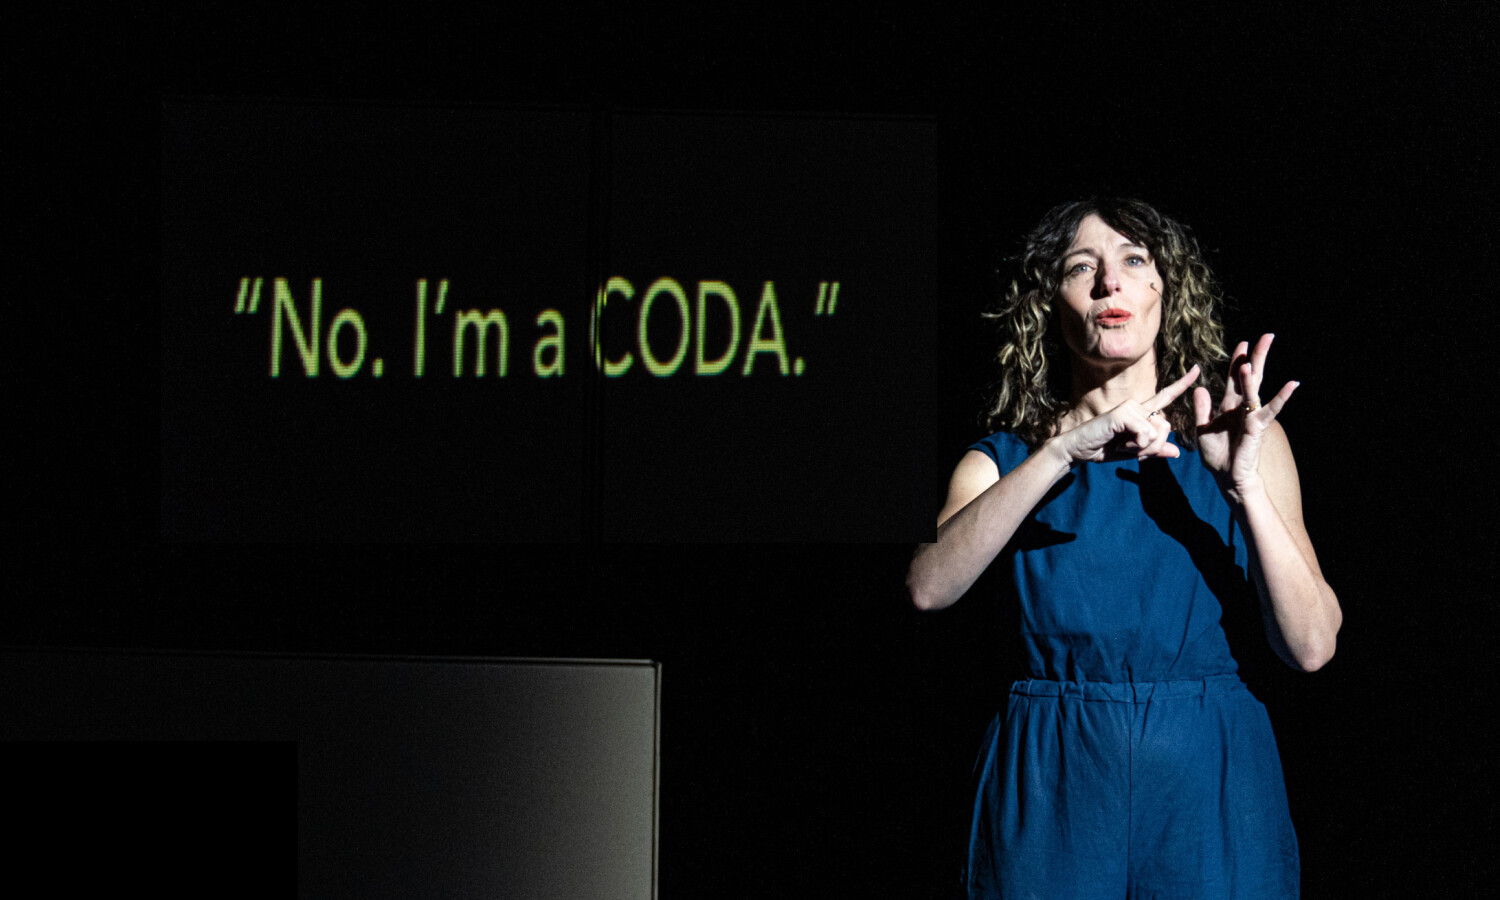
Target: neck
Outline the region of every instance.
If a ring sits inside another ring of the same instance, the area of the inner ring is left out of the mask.
[[[1158,392],[1158,382],[1155,353],[1148,353],[1133,363],[1115,368],[1107,369],[1094,366],[1075,357],[1072,361],[1072,380],[1070,394],[1071,418],[1075,419],[1074,425],[1089,420],[1129,400],[1145,401]]]

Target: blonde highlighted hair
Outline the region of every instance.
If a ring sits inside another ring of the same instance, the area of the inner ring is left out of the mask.
[[[1019,271],[996,310],[983,315],[997,323],[1001,334],[996,357],[1001,371],[984,421],[991,431],[1010,430],[1034,450],[1055,433],[1060,420],[1070,409],[1070,359],[1062,340],[1056,312],[1063,259],[1083,219],[1093,213],[1120,234],[1148,249],[1163,280],[1161,325],[1156,344],[1158,388],[1183,376],[1195,363],[1201,367],[1200,381],[1215,397],[1222,395],[1223,328],[1218,315],[1223,296],[1190,230],[1140,200],[1097,198],[1055,206],[1026,237]],[[1164,411],[1181,444],[1190,448],[1197,444],[1191,389]]]

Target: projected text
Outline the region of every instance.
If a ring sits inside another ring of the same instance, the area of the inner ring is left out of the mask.
[[[450,279],[415,279],[410,337],[385,343],[374,337],[360,310],[348,305],[329,316],[323,280],[315,276],[297,293],[286,277],[272,277],[269,298],[265,298],[266,277],[241,277],[234,306],[235,315],[257,315],[269,304],[269,373],[272,378],[298,373],[313,379],[325,371],[340,379],[384,376],[388,351],[410,347],[410,376],[428,377],[430,356],[445,357],[442,369],[454,378],[507,378],[520,364],[536,378],[559,378],[567,373],[569,331],[564,313],[554,307],[517,317],[498,306],[472,305],[451,300]],[[600,287],[587,314],[587,345],[593,369],[612,379],[634,372],[664,379],[687,371],[700,378],[731,374],[749,378],[758,372],[800,377],[808,369],[806,359],[794,352],[783,313],[785,300],[774,281],[768,280],[744,297],[725,281],[701,280],[687,286],[672,277],[660,277],[643,287],[617,275]],[[840,281],[820,281],[805,297],[812,301],[814,318],[831,318],[839,307]],[[527,354],[519,364],[511,359],[517,353]],[[612,316],[615,328],[605,327],[606,316]],[[622,317],[634,327],[622,329]]]

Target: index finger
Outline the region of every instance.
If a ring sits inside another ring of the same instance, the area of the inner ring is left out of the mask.
[[[1160,391],[1141,405],[1149,412],[1155,412],[1165,408],[1175,400],[1197,380],[1199,373],[1199,366],[1195,364],[1185,375]]]
[[[1268,352],[1275,337],[1274,333],[1268,333],[1261,336],[1254,348],[1251,356],[1252,368],[1253,373],[1259,374],[1263,371]]]

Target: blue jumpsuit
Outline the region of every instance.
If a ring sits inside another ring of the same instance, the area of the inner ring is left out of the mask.
[[[971,898],[1269,900],[1299,896],[1299,859],[1277,749],[1265,708],[1242,684],[1220,623],[1221,603],[1256,603],[1246,575],[1247,547],[1227,503],[1194,451],[1176,458],[1078,465],[1043,498],[997,562],[1013,570],[1029,677],[1012,685],[1005,712],[992,723],[977,763],[978,783],[964,880]],[[1003,431],[972,446],[992,458],[1003,476],[1029,455],[1021,440]]]

